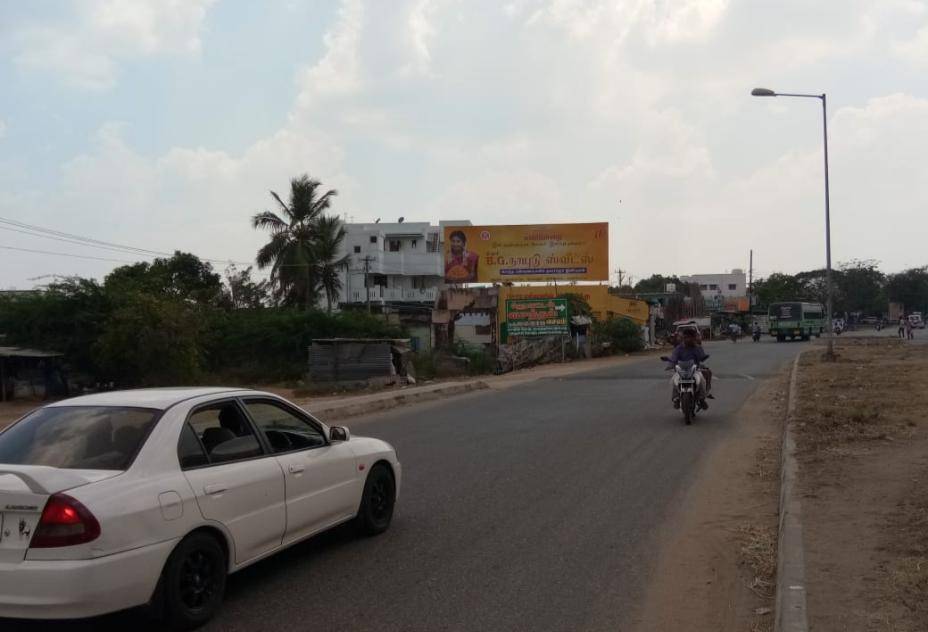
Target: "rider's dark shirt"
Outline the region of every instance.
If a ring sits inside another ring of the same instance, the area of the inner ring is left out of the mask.
[[[707,356],[701,346],[697,345],[691,348],[684,345],[686,344],[679,344],[673,351],[669,360],[671,364],[675,364],[681,361],[693,361],[699,363],[705,360]]]

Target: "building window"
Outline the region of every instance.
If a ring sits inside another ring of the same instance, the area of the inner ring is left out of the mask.
[[[353,248],[354,253],[359,254],[357,253],[361,253],[361,246],[359,245],[355,245]]]
[[[378,242],[378,239],[376,235],[372,236],[370,236],[370,243],[375,244],[379,243]]]
[[[389,240],[389,252],[399,252],[401,248],[401,244],[400,240]]]
[[[439,237],[437,233],[430,233],[427,240],[426,245],[426,251],[430,253],[439,252]]]
[[[412,276],[412,285],[413,289],[419,289],[421,290],[426,288],[426,283],[427,277],[423,276]]]
[[[718,285],[716,284],[709,284],[709,290],[718,290]]]
[[[413,249],[417,248],[417,240],[415,239],[414,238],[411,242],[411,248]]]
[[[709,288],[706,284],[701,284],[699,287],[701,288],[699,289],[705,291],[709,289]]]
[[[376,286],[387,287],[387,276],[382,274],[371,274],[370,277],[370,286]]]
[[[728,290],[733,291],[737,290],[737,284],[728,284]]]

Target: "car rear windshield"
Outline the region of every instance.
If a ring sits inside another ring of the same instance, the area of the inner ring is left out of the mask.
[[[124,470],[128,468],[139,448],[158,418],[160,411],[142,408],[76,406],[72,407],[51,407],[39,409],[0,433],[0,464],[38,465],[72,469]]]

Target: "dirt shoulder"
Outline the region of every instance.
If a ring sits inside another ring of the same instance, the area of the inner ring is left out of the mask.
[[[665,632],[677,630],[692,632],[765,632],[773,628],[779,481],[779,456],[786,405],[788,369],[763,382],[738,413],[739,426],[707,459],[679,512],[680,520],[667,529],[661,556],[649,587],[637,631],[642,632]]]
[[[928,630],[928,425],[924,420],[924,398],[928,384],[928,347],[896,340],[839,340],[837,363],[823,363],[815,352],[805,354],[800,365],[797,440],[803,512],[808,610],[810,629],[825,632],[845,630],[911,632]]]

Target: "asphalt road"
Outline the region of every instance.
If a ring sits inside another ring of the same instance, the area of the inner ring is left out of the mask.
[[[645,358],[617,367],[530,383],[503,391],[487,391],[349,421],[354,433],[381,437],[393,443],[404,466],[404,485],[392,528],[383,536],[359,540],[345,527],[326,533],[230,577],[224,608],[207,630],[425,631],[550,630],[627,630],[659,550],[656,533],[672,518],[700,462],[737,421],[737,411],[760,381],[783,367],[805,344],[751,343],[749,338],[737,343],[707,343],[716,379],[711,409],[688,428],[669,403],[668,375],[656,358]],[[149,628],[135,611],[86,622],[16,628],[49,630]]]

